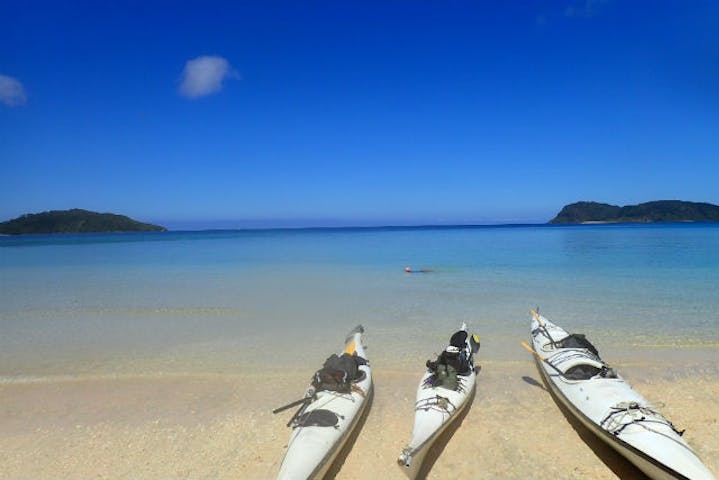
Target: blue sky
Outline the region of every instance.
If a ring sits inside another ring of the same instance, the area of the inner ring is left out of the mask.
[[[654,199],[681,199],[719,203],[719,3],[707,1],[566,1],[523,2],[397,1],[367,2],[151,2],[56,2],[4,1],[0,7],[0,220],[35,211],[76,207],[121,213],[178,228],[213,226],[532,222],[549,220],[565,203],[586,199],[626,205]]]

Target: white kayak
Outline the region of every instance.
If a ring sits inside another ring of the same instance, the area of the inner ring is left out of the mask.
[[[603,362],[594,348],[583,336],[572,335],[532,310],[531,338],[535,352],[539,354],[538,368],[546,383],[561,402],[582,424],[653,479],[673,479],[712,480],[713,476],[683,439],[680,432],[624,380]]]
[[[372,378],[369,364],[359,366],[360,377],[352,382],[350,392],[323,390],[315,392],[311,385],[306,394],[307,402],[297,413],[288,425],[293,428],[277,479],[286,480],[320,479],[325,476],[358,423],[371,398],[372,392]],[[343,352],[366,359],[365,349],[360,338],[365,329],[360,325],[347,335]]]
[[[473,355],[479,347],[479,342],[476,336],[468,334],[466,323],[460,329],[466,336],[460,349],[461,353],[468,363],[468,372],[456,375],[456,386],[449,388],[438,383],[435,372],[428,368],[423,375],[418,386],[416,397],[414,425],[411,440],[402,451],[397,461],[398,465],[409,478],[415,478],[420,472],[426,455],[435,441],[471,402],[475,387],[476,374],[473,359]]]

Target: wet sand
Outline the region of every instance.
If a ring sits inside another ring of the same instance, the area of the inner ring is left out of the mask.
[[[0,479],[263,479],[276,477],[290,431],[284,426],[293,411],[272,416],[271,409],[297,398],[304,391],[310,372],[293,366],[290,371],[274,369],[266,379],[256,375],[134,375],[15,381],[0,383]],[[531,358],[520,361],[481,361],[476,396],[462,424],[441,441],[427,478],[530,479],[585,479],[643,478],[636,469],[574,422],[568,420],[544,388]],[[354,444],[337,471],[337,479],[405,478],[394,460],[411,433],[414,395],[420,372],[403,364],[399,367],[379,358],[374,364],[375,395],[371,410]],[[687,428],[685,438],[714,473],[719,473],[719,375],[713,367],[672,370],[660,365],[614,364],[625,377],[680,428]]]

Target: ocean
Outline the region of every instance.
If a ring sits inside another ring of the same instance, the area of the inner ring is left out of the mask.
[[[517,226],[362,228],[140,233],[0,237],[0,377],[6,381],[63,376],[184,373],[234,373],[259,368],[308,370],[342,345],[344,334],[357,324],[365,325],[370,355],[388,365],[423,364],[463,321],[482,337],[482,357],[489,361],[519,361],[527,356],[518,343],[528,337],[529,310],[538,307],[546,317],[570,330],[582,332],[619,361],[651,360],[658,349],[679,353],[688,364],[719,352],[719,224],[654,224],[650,225]],[[432,270],[425,273],[405,273],[406,268]]]

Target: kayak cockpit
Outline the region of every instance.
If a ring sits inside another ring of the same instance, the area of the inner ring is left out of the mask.
[[[475,335],[470,336],[464,327],[453,334],[450,339],[449,345],[440,353],[435,361],[427,360],[426,364],[427,370],[431,375],[427,376],[422,388],[434,388],[441,387],[448,390],[461,391],[463,387],[462,379],[474,373],[474,354],[479,348],[479,338]]]
[[[578,358],[567,361],[560,369],[564,374],[564,378],[568,380],[588,380],[595,377],[610,378],[617,378],[616,373],[601,362],[600,362],[589,359]]]
[[[591,350],[585,347],[570,347],[566,348],[552,349],[555,353],[548,358],[551,364],[562,372],[562,377],[566,380],[588,380],[595,377],[608,378],[617,378],[615,371],[603,362],[599,356],[595,354],[596,349]]]

